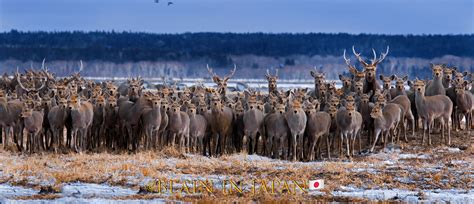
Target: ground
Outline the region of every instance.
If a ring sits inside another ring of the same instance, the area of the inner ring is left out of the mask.
[[[256,155],[247,155],[243,153],[228,155],[217,158],[211,158],[193,154],[184,154],[170,148],[160,151],[149,151],[132,154],[105,153],[61,154],[44,153],[31,155],[0,150],[0,201],[40,199],[111,199],[115,200],[134,199],[156,199],[153,201],[179,200],[194,201],[202,199],[212,201],[250,201],[254,200],[283,201],[308,200],[337,201],[387,200],[392,201],[441,201],[461,203],[474,203],[474,155],[473,147],[464,136],[453,134],[453,145],[448,147],[435,140],[432,147],[422,146],[411,138],[411,142],[391,145],[374,153],[365,153],[355,157],[352,161],[337,158],[311,162],[295,162],[278,160]],[[325,185],[321,191],[310,191],[306,190],[307,180],[324,179]],[[193,181],[212,182],[212,193],[205,190],[193,191]],[[162,182],[165,187],[169,185],[169,179],[174,179],[173,192],[167,189],[157,192],[156,180]],[[272,180],[275,186],[273,194],[271,190]],[[238,192],[232,182],[243,191]],[[294,182],[301,185],[304,189],[299,189]],[[182,190],[185,183],[190,188]],[[263,185],[268,188],[265,192]],[[285,188],[284,183],[290,185]]]

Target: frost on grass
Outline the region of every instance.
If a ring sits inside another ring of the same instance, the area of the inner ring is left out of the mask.
[[[170,148],[160,151],[141,152],[134,154],[120,154],[102,153],[57,155],[48,153],[31,155],[17,154],[0,150],[0,183],[5,186],[11,186],[14,191],[0,187],[0,196],[5,195],[10,198],[34,196],[44,187],[50,186],[60,190],[58,199],[67,199],[71,197],[79,199],[97,199],[97,200],[122,198],[131,199],[140,199],[144,196],[148,199],[160,198],[181,200],[206,199],[217,200],[236,199],[251,200],[257,198],[252,195],[225,195],[221,193],[213,194],[185,195],[148,193],[144,195],[137,194],[145,186],[158,180],[174,180],[178,181],[201,180],[211,180],[216,189],[222,188],[222,181],[231,179],[236,182],[244,182],[243,188],[249,190],[251,181],[257,179],[296,181],[315,179],[324,179],[326,184],[324,190],[294,195],[284,194],[256,196],[267,199],[310,200],[314,199],[335,200],[339,198],[381,200],[397,200],[410,202],[414,199],[429,200],[444,200],[454,196],[458,200],[446,200],[454,202],[472,201],[474,180],[474,160],[471,148],[463,150],[457,147],[445,147],[441,146],[429,148],[404,144],[404,146],[392,145],[375,153],[355,157],[352,161],[335,159],[309,162],[294,162],[268,158],[260,155],[234,154],[213,158],[205,157],[197,154],[183,153]],[[183,183],[176,182],[173,187],[179,189]]]

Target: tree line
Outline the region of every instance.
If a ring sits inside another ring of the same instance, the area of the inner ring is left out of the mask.
[[[88,61],[95,60],[108,61],[117,63],[147,61],[186,61],[204,59],[216,66],[226,66],[233,63],[231,56],[250,55],[273,57],[277,58],[294,55],[318,56],[341,56],[344,49],[350,50],[352,45],[365,56],[372,58],[372,47],[379,53],[385,51],[386,45],[390,46],[389,57],[408,57],[428,59],[450,55],[462,57],[474,57],[474,34],[464,35],[390,35],[360,34],[356,35],[343,33],[326,34],[322,33],[295,34],[287,33],[274,34],[266,33],[198,33],[160,34],[137,32],[106,32],[102,31],[92,32],[23,32],[15,30],[0,33],[0,60],[6,60],[13,59],[23,61],[40,61],[45,57],[49,60],[83,60]],[[287,64],[295,64],[290,59]]]

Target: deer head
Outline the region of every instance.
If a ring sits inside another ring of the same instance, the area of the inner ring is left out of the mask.
[[[380,104],[376,103],[374,107],[373,107],[371,112],[370,115],[373,118],[378,118],[383,116],[383,114],[382,109]]]
[[[371,63],[368,63],[363,60],[361,56],[361,54],[356,52],[354,46],[352,46],[352,49],[353,53],[361,64],[363,65],[365,74],[365,78],[368,82],[372,82],[375,80],[376,74],[376,69],[378,64],[384,60],[387,55],[389,51],[389,46],[387,46],[387,49],[385,53],[381,53],[381,54],[378,58],[374,49],[372,49],[374,57],[373,58],[371,61]],[[344,57],[346,60],[346,64],[348,64],[348,62],[346,58]]]
[[[391,88],[392,81],[395,80],[396,75],[393,75],[389,77],[387,77],[382,74],[378,76],[383,83],[383,89],[388,90]]]
[[[321,72],[318,72],[315,66],[314,71],[312,69],[310,72],[311,76],[313,77],[315,81],[315,85],[321,85],[325,83],[325,73]]]
[[[330,105],[329,110],[328,108],[328,112],[331,117],[331,118],[335,118],[336,114],[338,110],[336,106]]]
[[[444,80],[449,83],[451,82],[453,74],[457,69],[456,67],[445,67],[443,70],[443,72]]]
[[[396,89],[399,90],[404,90],[405,88],[405,82],[407,82],[408,78],[408,76],[404,76],[403,78],[397,77],[395,75],[396,81]]]
[[[68,108],[71,110],[76,110],[80,108],[80,100],[78,95],[74,94],[70,97],[68,104]]]
[[[433,63],[430,64],[433,74],[433,78],[435,79],[439,79],[443,77],[443,69],[447,66],[444,64],[431,64]]]
[[[207,69],[212,78],[212,79],[218,86],[218,91],[221,95],[222,93],[224,96],[227,88],[227,83],[230,78],[235,74],[236,69],[236,65],[234,63],[234,67],[233,70],[231,70],[230,74],[227,75],[223,78],[219,77],[207,64]]]
[[[420,93],[422,95],[424,95],[425,91],[425,82],[422,80],[417,79],[414,81],[414,85],[413,86],[415,90],[415,92]]]
[[[356,81],[354,86],[354,90],[357,91],[355,92],[359,94],[363,92],[363,82],[361,81]]]
[[[271,75],[268,69],[267,70],[266,75],[265,75],[268,82],[269,90],[272,90],[270,91],[269,92],[269,93],[273,90],[276,90],[277,88],[278,70],[279,69],[276,69],[275,74],[276,75]]]
[[[341,74],[340,73],[339,78],[343,85],[343,87],[350,88],[352,85],[352,79],[348,77],[344,76]]]

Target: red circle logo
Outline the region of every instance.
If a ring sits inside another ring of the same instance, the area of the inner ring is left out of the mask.
[[[314,182],[313,186],[314,188],[318,188],[319,186],[319,182]]]

